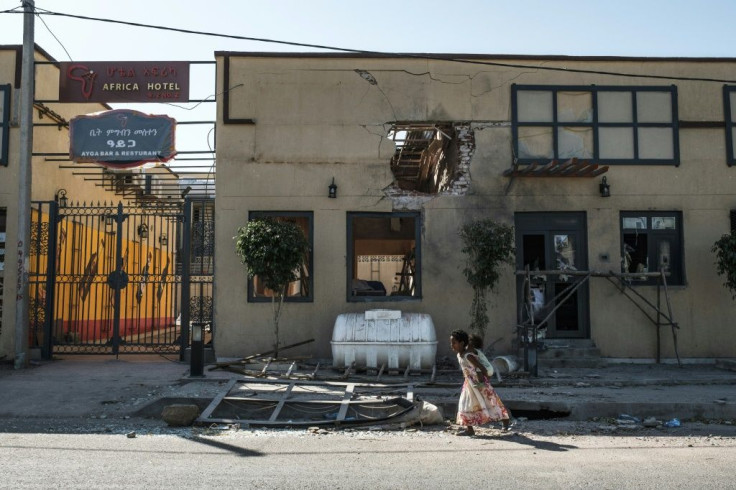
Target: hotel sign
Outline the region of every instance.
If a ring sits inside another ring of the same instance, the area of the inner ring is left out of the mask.
[[[107,167],[121,169],[138,167],[148,162],[165,162],[175,156],[175,120],[165,115],[149,115],[133,110],[122,109],[107,111],[99,114],[78,116],[70,119],[70,157],[71,161],[97,163]]]
[[[59,102],[185,102],[189,100],[189,62],[155,62],[60,62]]]

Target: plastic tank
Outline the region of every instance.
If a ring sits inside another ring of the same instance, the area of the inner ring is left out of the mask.
[[[431,368],[435,362],[437,343],[435,329],[430,315],[419,313],[403,313],[398,310],[369,310],[363,313],[346,313],[338,315],[334,326],[331,344],[334,367],[346,367],[355,362],[356,367],[378,368],[383,365],[390,369],[424,369]]]

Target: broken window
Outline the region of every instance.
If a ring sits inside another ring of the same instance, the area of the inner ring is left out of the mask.
[[[420,214],[416,212],[397,212],[393,213],[347,213],[348,245],[348,301],[392,301],[421,297],[420,250]]]
[[[312,252],[313,246],[313,212],[254,211],[248,214],[250,220],[267,217],[281,221],[286,221],[294,223],[304,232],[309,244],[309,251],[301,270],[297,271],[298,279],[289,284],[283,301],[292,302],[313,302],[313,280],[312,276],[313,262]],[[270,301],[274,294],[272,290],[266,288],[256,275],[248,283],[248,302]]]
[[[448,190],[457,178],[459,157],[457,132],[452,124],[394,124],[389,132],[388,137],[396,144],[396,149],[391,161],[391,168],[398,187],[403,190],[431,194],[441,193]]]
[[[581,86],[559,87],[537,86],[512,86],[514,152],[518,163],[526,164],[549,160],[567,160],[573,158],[609,164],[622,163],[679,164],[677,128],[676,87],[615,87]]]
[[[639,273],[664,271],[668,285],[684,285],[682,247],[682,218],[680,212],[657,212],[627,212],[621,213],[622,245],[622,273]],[[658,279],[641,276],[630,280],[643,284],[656,284]]]

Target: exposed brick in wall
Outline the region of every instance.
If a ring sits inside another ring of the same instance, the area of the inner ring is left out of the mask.
[[[470,123],[455,123],[453,126],[455,130],[458,146],[458,159],[454,176],[448,189],[438,194],[428,194],[412,191],[402,190],[394,184],[384,189],[384,194],[392,200],[394,209],[401,210],[414,210],[419,209],[427,202],[440,195],[460,196],[468,193],[471,181],[470,165],[476,147],[475,142],[475,135]]]

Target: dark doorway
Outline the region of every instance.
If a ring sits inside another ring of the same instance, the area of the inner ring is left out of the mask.
[[[516,213],[515,218],[517,258],[516,262],[517,270],[524,270],[527,266],[531,272],[531,290],[534,318],[537,323],[549,317],[541,327],[548,338],[585,338],[589,337],[588,318],[588,291],[587,284],[583,284],[578,290],[570,295],[565,294],[581,277],[563,273],[567,271],[587,271],[587,248],[586,217],[584,212],[551,212],[549,213]],[[517,301],[522,302],[521,291],[522,277],[517,277]],[[526,322],[529,318],[519,318],[520,323]]]

